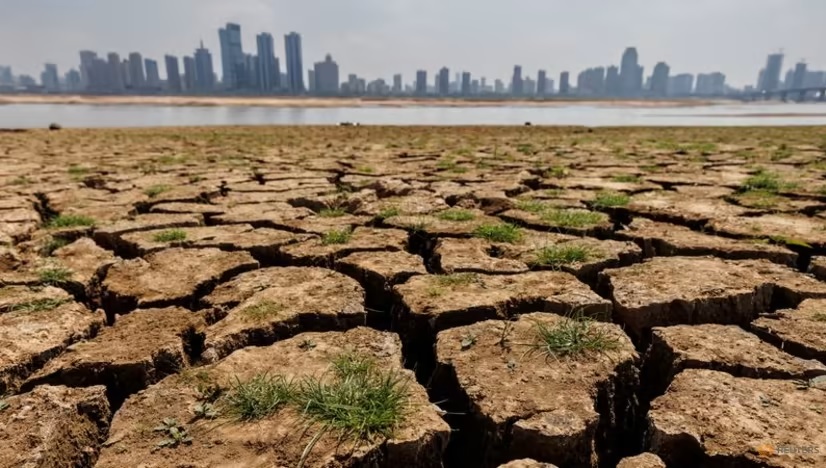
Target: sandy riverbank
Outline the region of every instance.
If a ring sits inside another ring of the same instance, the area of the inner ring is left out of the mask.
[[[431,106],[448,107],[487,107],[510,106],[550,107],[567,106],[571,104],[613,107],[662,108],[677,107],[695,107],[715,104],[717,101],[699,100],[659,100],[571,99],[537,100],[459,99],[381,98],[374,99],[358,98],[321,98],[200,96],[100,96],[78,95],[19,95],[0,95],[0,104],[66,104],[89,105],[144,105],[167,106],[246,106],[320,108],[331,107],[427,107]]]

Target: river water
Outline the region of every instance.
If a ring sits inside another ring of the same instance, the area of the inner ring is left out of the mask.
[[[328,125],[346,121],[370,125],[521,125],[528,121],[536,125],[635,126],[753,126],[826,125],[826,103],[766,103],[730,104],[690,107],[644,107],[573,104],[556,106],[420,107],[347,107],[319,108],[277,107],[237,107],[227,106],[203,107],[127,105],[10,104],[0,106],[0,128],[44,128],[54,121],[65,127],[140,127],[173,126],[253,125]]]

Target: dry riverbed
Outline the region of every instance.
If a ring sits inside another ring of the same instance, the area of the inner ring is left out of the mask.
[[[710,466],[820,467],[826,465],[826,128],[638,129],[450,127],[230,127],[122,130],[0,131],[0,441],[0,467],[498,467],[687,467]]]

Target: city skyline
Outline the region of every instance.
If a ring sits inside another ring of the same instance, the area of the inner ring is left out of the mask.
[[[641,51],[641,65],[649,72],[660,60],[668,63],[673,74],[722,71],[735,87],[755,83],[755,71],[764,65],[766,53],[785,47],[787,63],[807,59],[810,68],[823,69],[826,61],[816,45],[822,42],[817,18],[826,12],[825,4],[802,0],[781,3],[764,0],[720,2],[630,1],[620,7],[611,2],[598,2],[599,8],[530,0],[520,3],[519,14],[491,4],[472,3],[473,8],[463,10],[461,0],[439,10],[439,16],[428,13],[432,0],[418,2],[354,0],[346,5],[321,0],[310,7],[281,1],[193,2],[186,0],[162,3],[151,0],[142,3],[140,8],[88,0],[73,2],[74,8],[48,0],[34,0],[20,5],[6,6],[0,27],[0,57],[18,73],[38,76],[44,63],[55,63],[61,71],[75,66],[76,50],[114,50],[123,55],[135,49],[160,62],[166,54],[180,57],[191,53],[192,45],[202,38],[216,59],[216,70],[222,75],[220,43],[213,31],[223,23],[232,22],[244,25],[241,38],[246,52],[254,52],[255,35],[266,30],[278,40],[291,31],[302,33],[306,69],[329,53],[340,63],[342,77],[352,73],[389,80],[396,72],[411,77],[419,69],[426,69],[432,75],[445,65],[456,71],[469,70],[479,76],[510,81],[509,70],[518,63],[526,70],[546,70],[548,76],[558,78],[560,72],[582,70],[598,64],[619,65],[616,55],[620,44],[634,45]],[[276,53],[284,69],[283,47],[276,46]],[[127,15],[130,21],[114,21]],[[22,42],[25,47],[9,47]]]
[[[158,61],[133,51],[121,63],[118,52],[109,52],[106,61],[92,50],[80,50],[78,71],[70,69],[61,80],[56,64],[46,63],[40,75],[40,90],[47,92],[85,92],[111,94],[138,93],[222,93],[316,95],[380,95],[403,94],[450,96],[464,96],[505,94],[522,97],[546,97],[554,94],[601,97],[657,98],[689,96],[719,96],[742,92],[769,92],[787,89],[814,88],[820,93],[826,85],[826,71],[810,70],[806,62],[799,62],[781,78],[785,56],[782,52],[769,54],[764,68],[760,69],[756,82],[743,88],[733,88],[726,83],[726,76],[723,72],[671,74],[671,66],[660,60],[647,77],[637,47],[626,47],[618,65],[596,66],[580,71],[571,87],[569,71],[560,72],[558,93],[554,88],[555,82],[544,69],[536,70],[536,81],[520,65],[516,64],[507,89],[498,78],[491,87],[486,84],[487,77],[472,79],[470,71],[455,72],[455,81],[451,81],[450,68],[444,65],[436,73],[432,87],[427,82],[428,70],[417,70],[413,85],[405,85],[401,74],[393,74],[393,87],[383,78],[369,79],[350,73],[346,82],[341,82],[338,64],[328,52],[323,62],[317,62],[305,71],[301,34],[293,31],[284,35],[284,70],[282,74],[273,36],[266,31],[255,35],[255,54],[244,52],[241,24],[228,22],[217,30],[220,47],[220,78],[214,67],[212,55],[202,41],[193,56],[183,56],[184,76],[180,75],[178,58],[168,54],[164,56],[166,79],[161,78]],[[0,91],[10,91],[16,87],[34,90],[39,85],[34,77],[24,75],[14,78],[10,67],[4,66],[0,78]]]

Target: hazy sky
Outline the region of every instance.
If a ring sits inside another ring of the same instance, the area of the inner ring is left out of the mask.
[[[283,61],[283,34],[295,30],[303,35],[305,69],[329,52],[340,65],[342,77],[354,72],[369,78],[390,78],[394,72],[403,72],[406,83],[412,81],[415,69],[424,68],[431,74],[446,64],[454,72],[468,69],[476,76],[509,79],[514,64],[521,64],[531,78],[543,67],[555,80],[564,69],[575,73],[590,66],[618,64],[625,45],[637,46],[647,76],[657,61],[664,60],[671,66],[672,73],[723,71],[734,86],[754,83],[768,53],[784,48],[787,54],[785,68],[804,58],[812,69],[826,69],[826,0],[340,0],[0,0],[0,64],[11,64],[16,72],[38,76],[45,61],[57,63],[62,73],[79,62],[78,50],[90,49],[102,54],[112,50],[123,55],[135,50],[162,63],[163,54],[190,55],[200,39],[212,50],[215,67],[220,74],[220,52],[217,29],[229,20],[241,24],[245,51],[255,53],[255,33],[271,32],[278,41],[276,53]]]

